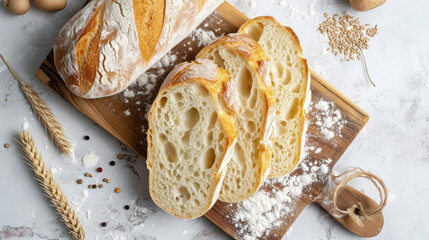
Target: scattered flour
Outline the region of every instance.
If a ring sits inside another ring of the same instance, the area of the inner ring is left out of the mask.
[[[140,91],[136,93],[138,94],[146,94],[150,92],[154,87],[156,82],[157,76],[157,75],[150,73],[145,73],[137,79],[138,86],[141,87],[145,87],[146,91],[144,92]]]
[[[326,75],[326,73],[320,66],[316,65],[312,67],[312,68],[315,72],[323,77],[327,76]]]
[[[60,173],[64,171],[62,169],[58,167],[53,167],[55,168],[51,168],[51,171],[53,175],[58,175],[56,174]]]
[[[80,197],[78,196],[75,197],[75,200],[73,200],[70,202],[75,211],[78,213],[80,212],[80,209],[83,203],[87,198],[89,195],[89,193],[87,189],[81,191],[81,195]]]
[[[309,108],[315,108],[317,112],[316,116],[316,120],[315,124],[319,127],[321,132],[325,138],[329,140],[333,138],[337,135],[342,137],[341,131],[344,125],[347,121],[343,119],[340,111],[338,110],[333,102],[329,102],[324,100],[321,100]]]
[[[219,38],[217,37],[216,37],[213,31],[206,31],[200,28],[198,28],[191,33],[192,39],[192,41],[198,41],[197,43],[199,47],[204,47],[210,44]],[[223,34],[222,35],[223,37]]]
[[[303,171],[301,175],[286,176],[281,178],[266,180],[265,187],[273,188],[273,192],[267,192],[261,189],[250,198],[238,204],[236,214],[230,217],[235,225],[236,229],[239,229],[239,236],[247,240],[253,239],[266,238],[271,229],[279,227],[283,222],[282,218],[290,216],[292,209],[303,192],[309,189],[309,186],[316,181],[327,181],[329,169],[328,165],[333,160],[319,160],[310,165],[304,161],[297,167]],[[308,154],[306,149],[304,154]]]
[[[92,167],[96,165],[99,159],[99,156],[96,155],[94,151],[91,152],[87,154],[83,155],[82,160],[82,165],[86,168]]]
[[[128,108],[125,112],[124,110],[124,114],[127,116],[130,116],[131,114]]]
[[[315,152],[317,154],[321,152],[322,150],[320,147],[316,149]]]
[[[154,64],[152,68],[164,68],[173,65],[177,59],[177,57],[176,55],[169,52],[163,57],[155,64]]]
[[[188,231],[185,230],[181,233],[184,235],[188,234]]]
[[[131,98],[135,96],[135,95],[134,91],[127,89],[125,89],[124,93],[124,97],[127,98]]]
[[[26,118],[24,118],[24,122],[22,124],[22,129],[24,130],[28,130],[30,126],[30,125]]]
[[[146,212],[148,211],[146,207],[139,206],[135,206],[134,213],[135,216],[139,216],[137,215],[142,214],[148,213]]]

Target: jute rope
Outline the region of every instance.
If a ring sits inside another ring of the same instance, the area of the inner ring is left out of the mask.
[[[335,209],[341,213],[349,215],[354,222],[360,226],[364,226],[359,216],[360,215],[366,218],[375,215],[379,213],[383,210],[386,205],[388,196],[388,191],[382,179],[374,174],[365,171],[360,168],[353,168],[345,171],[341,174],[333,177],[337,179],[343,176],[346,176],[336,187],[333,193],[333,205]],[[370,180],[376,187],[379,192],[380,202],[377,208],[373,209],[366,209],[361,202],[359,202],[345,210],[338,208],[337,203],[337,198],[342,189],[347,186],[348,183],[355,178],[364,178]]]

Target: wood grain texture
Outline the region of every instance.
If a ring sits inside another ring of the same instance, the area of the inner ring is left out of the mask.
[[[127,99],[122,93],[109,97],[98,99],[83,99],[74,95],[68,90],[55,69],[52,52],[48,56],[41,66],[36,75],[42,82],[51,88],[67,101],[110,133],[142,156],[146,158],[146,137],[147,123],[146,116],[162,82],[170,70],[178,63],[191,60],[203,47],[195,37],[189,36],[169,52],[178,56],[174,64],[164,66],[162,70],[158,68],[151,68],[145,76],[154,76],[153,87],[147,89],[145,85],[134,84],[128,88],[135,93],[135,97]],[[311,82],[312,102],[317,102],[322,99],[333,102],[347,122],[342,129],[341,136],[337,136],[333,139],[327,140],[321,137],[320,128],[314,123],[315,113],[311,111],[306,115],[309,121],[306,144],[316,147],[320,147],[324,150],[316,155],[309,153],[301,164],[312,162],[322,159],[332,159],[329,169],[333,167],[369,119],[368,115],[360,108],[318,75],[311,72]],[[314,182],[299,198],[293,199],[296,203],[288,216],[283,218],[280,226],[269,230],[269,234],[264,235],[263,239],[281,239],[305,207],[310,203],[316,201],[344,226],[356,234],[362,234],[368,237],[378,233],[382,226],[382,214],[376,217],[376,222],[364,222],[364,228],[351,224],[348,219],[337,215],[330,204],[319,200],[329,198],[331,193],[329,187],[330,175],[320,177],[320,181]],[[218,37],[235,32],[248,18],[229,4],[225,2],[198,27],[212,32]],[[218,201],[214,206],[205,216],[232,237],[238,239],[243,238],[239,234],[230,216],[234,214],[237,205],[225,203]],[[344,192],[340,199],[343,205],[352,204],[354,198],[351,194],[357,194],[370,206],[375,203],[360,192],[352,189]],[[375,226],[373,231],[369,233],[361,233],[369,227],[365,224],[371,224]],[[290,176],[302,174],[302,170],[298,168]],[[262,191],[271,191],[270,187],[264,185]],[[130,117],[123,113],[129,111]]]

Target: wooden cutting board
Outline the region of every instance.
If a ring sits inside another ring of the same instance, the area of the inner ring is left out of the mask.
[[[267,228],[261,239],[281,239],[304,208],[311,202],[316,202],[324,208],[349,230],[361,236],[374,236],[382,229],[382,215],[364,221],[364,228],[355,224],[346,216],[342,217],[337,215],[328,201],[332,190],[332,182],[329,177],[332,168],[369,119],[366,113],[341,93],[319,76],[311,72],[311,81],[312,103],[316,103],[323,99],[334,104],[336,109],[340,111],[344,123],[340,133],[337,132],[333,138],[329,140],[322,136],[321,128],[316,123],[317,116],[316,111],[309,111],[307,115],[309,122],[306,145],[314,149],[321,148],[320,152],[310,151],[301,164],[289,177],[303,175],[302,164],[308,164],[316,166],[322,164],[324,160],[331,159],[328,165],[329,170],[327,174],[318,173],[317,179],[304,189],[299,197],[292,197],[289,211],[281,216],[277,227]],[[134,93],[135,97],[126,97],[121,93],[114,96],[98,99],[89,100],[77,97],[68,90],[54,67],[52,51],[47,57],[36,73],[37,78],[52,89],[67,101],[110,133],[142,156],[146,158],[146,137],[147,123],[146,116],[151,104],[155,97],[162,82],[168,73],[179,62],[193,60],[198,51],[203,47],[194,35],[187,38],[169,52],[177,56],[176,60],[169,64],[164,64],[163,71],[158,68],[151,68],[146,75],[151,79],[152,87],[141,86],[137,83],[128,88]],[[218,37],[235,32],[248,18],[229,4],[225,2],[198,27],[204,30],[211,31]],[[247,222],[238,222],[234,220],[237,208],[241,208],[239,204],[229,204],[218,201],[214,206],[205,216],[213,222],[233,238],[242,239],[245,233],[241,230],[252,228]],[[338,202],[339,206],[347,207],[358,199],[365,202],[370,206],[376,204],[361,193],[351,188],[347,188],[340,196]],[[272,192],[272,188],[283,189],[281,184],[265,184],[260,191]],[[370,227],[372,232],[368,233]]]

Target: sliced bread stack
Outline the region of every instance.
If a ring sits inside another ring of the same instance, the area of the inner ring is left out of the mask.
[[[172,215],[186,219],[196,218],[208,211],[218,198],[223,201],[230,202],[242,201],[252,196],[269,176],[276,177],[285,175],[292,171],[299,162],[305,119],[303,107],[307,92],[309,75],[306,60],[302,58],[302,52],[298,40],[292,30],[282,26],[271,17],[261,17],[249,21],[240,28],[239,33],[227,35],[201,50],[193,63],[186,62],[176,66],[162,84],[161,89],[149,112],[148,151],[149,184],[151,197],[157,205]]]
[[[272,141],[273,123],[275,112],[273,93],[271,86],[271,81],[268,70],[269,68],[269,59],[259,44],[245,34],[231,34],[222,38],[201,50],[196,59],[203,58],[212,60],[219,66],[225,69],[231,74],[232,82],[237,86],[239,97],[238,113],[236,124],[238,131],[237,143],[234,149],[234,153],[227,172],[221,191],[220,197],[221,201],[234,202],[242,201],[252,196],[262,184],[268,176],[270,169],[270,160],[272,153]]]
[[[271,160],[271,172],[269,177],[280,177],[290,173],[298,164],[300,159],[305,123],[304,104],[309,86],[310,77],[307,62],[303,57],[301,45],[296,35],[291,28],[283,26],[272,17],[263,16],[252,19],[241,26],[238,32],[247,34],[261,45],[271,62],[270,68],[270,72],[273,77],[272,85],[275,93],[275,97],[277,112],[275,121],[274,142],[274,149],[273,156]]]

